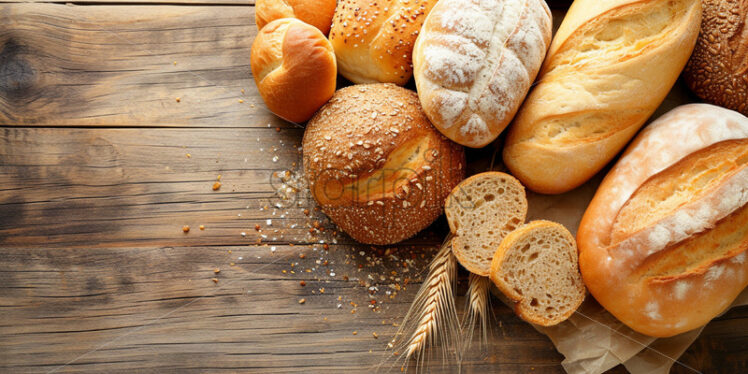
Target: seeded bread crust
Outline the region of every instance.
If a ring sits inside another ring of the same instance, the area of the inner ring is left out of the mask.
[[[463,267],[477,275],[489,276],[491,261],[496,249],[506,235],[524,223],[528,206],[524,188],[520,182],[509,174],[498,172],[485,172],[467,178],[454,188],[447,199],[445,212],[451,231],[455,235],[452,241],[453,253]]]
[[[350,86],[337,91],[332,98],[308,123],[303,140],[303,165],[312,195],[325,213],[344,231],[361,243],[382,245],[395,243],[410,237],[429,225],[442,213],[445,199],[454,186],[464,178],[465,157],[463,148],[440,134],[430,123],[422,111],[416,93],[393,84],[369,84]]]
[[[503,294],[515,302],[515,312],[525,321],[544,326],[555,325],[569,318],[584,300],[586,292],[578,266],[577,248],[574,238],[564,226],[551,221],[533,221],[508,234],[498,247],[491,263],[490,278]]]
[[[643,334],[660,337],[672,336],[702,326],[723,311],[748,284],[748,157],[748,118],[734,111],[707,104],[691,104],[676,108],[659,118],[641,132],[603,181],[583,217],[577,234],[581,271],[587,287],[599,303],[626,325]]]

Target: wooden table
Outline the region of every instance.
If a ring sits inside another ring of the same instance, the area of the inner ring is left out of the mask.
[[[0,3],[0,317],[0,372],[144,371],[361,372],[376,368],[419,286],[426,265],[447,230],[443,218],[416,238],[395,246],[378,248],[354,244],[319,213],[303,191],[282,200],[277,191],[286,170],[297,176],[300,159],[298,147],[304,129],[279,121],[263,106],[250,75],[249,52],[256,30],[252,3],[236,0],[203,3],[199,0],[132,0],[100,0],[72,5],[54,2]],[[486,353],[476,352],[466,359],[464,372],[516,372],[561,373],[561,357],[548,339],[514,316],[510,309],[494,301],[494,333]],[[681,361],[704,372],[740,372],[748,363],[748,308],[736,308],[711,323]],[[455,372],[439,361],[426,366],[432,372]],[[472,159],[485,159],[487,150],[470,153]],[[689,372],[676,364],[674,372]],[[465,289],[464,274],[458,288]],[[220,177],[220,189],[212,189]]]

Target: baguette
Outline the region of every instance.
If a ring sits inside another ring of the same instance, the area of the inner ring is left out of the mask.
[[[583,217],[577,235],[580,254],[580,267],[585,283],[598,302],[625,324],[640,333],[660,337],[671,336],[702,326],[727,308],[748,283],[748,152],[748,118],[736,112],[707,104],[691,104],[679,107],[662,116],[641,132],[603,181]]]
[[[536,85],[522,106],[509,130],[503,154],[506,166],[527,188],[540,193],[562,193],[581,185],[604,167],[627,143],[661,103],[675,82],[688,59],[698,36],[701,14],[700,0],[577,0],[572,5],[554,37]]]

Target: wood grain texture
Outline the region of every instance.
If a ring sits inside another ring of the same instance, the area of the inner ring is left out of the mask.
[[[252,80],[249,64],[250,48],[256,33],[253,6],[73,6],[58,4],[0,4],[0,126],[122,126],[247,127],[261,126],[272,120],[272,115],[265,108]]]
[[[245,370],[252,372],[360,372],[372,369],[382,361],[387,343],[392,337],[418,286],[415,282],[392,298],[385,294],[389,281],[369,281],[369,273],[376,277],[400,263],[391,256],[381,256],[381,265],[369,267],[370,262],[350,248],[335,246],[327,252],[316,252],[308,248],[282,246],[273,254],[264,247],[196,247],[69,249],[6,249],[0,259],[0,309],[4,317],[0,324],[0,368],[4,371],[48,371],[70,363],[59,372],[136,370],[141,371],[216,371],[220,369]],[[467,372],[515,373],[520,372],[560,373],[559,356],[549,341],[515,316],[503,305],[494,309],[502,322],[487,358],[476,352]],[[414,254],[413,276],[417,276],[434,252],[432,248],[402,247],[393,254],[402,259]],[[430,368],[432,372],[453,372],[453,368],[443,367],[438,359]],[[358,279],[380,289],[372,295],[366,285],[360,287]],[[282,273],[294,269],[315,268],[312,272]],[[379,312],[367,307],[372,299],[377,301]],[[315,261],[322,258],[329,261],[328,267],[317,265]],[[299,253],[306,253],[306,259],[299,259]],[[338,274],[329,277],[330,268]],[[308,282],[302,288],[300,280]]]

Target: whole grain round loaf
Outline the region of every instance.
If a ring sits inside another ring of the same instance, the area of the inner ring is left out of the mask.
[[[444,137],[431,125],[422,110],[416,93],[392,84],[369,84],[350,86],[337,91],[327,104],[320,109],[307,125],[303,140],[303,157],[304,171],[313,197],[332,221],[357,241],[368,244],[391,244],[409,238],[432,223],[442,212],[445,199],[449,193],[464,177],[465,158],[463,148]]]
[[[703,12],[700,32],[696,46],[686,67],[684,74],[685,79],[691,90],[704,100],[714,104],[738,111],[748,116],[748,0],[702,0]]]

